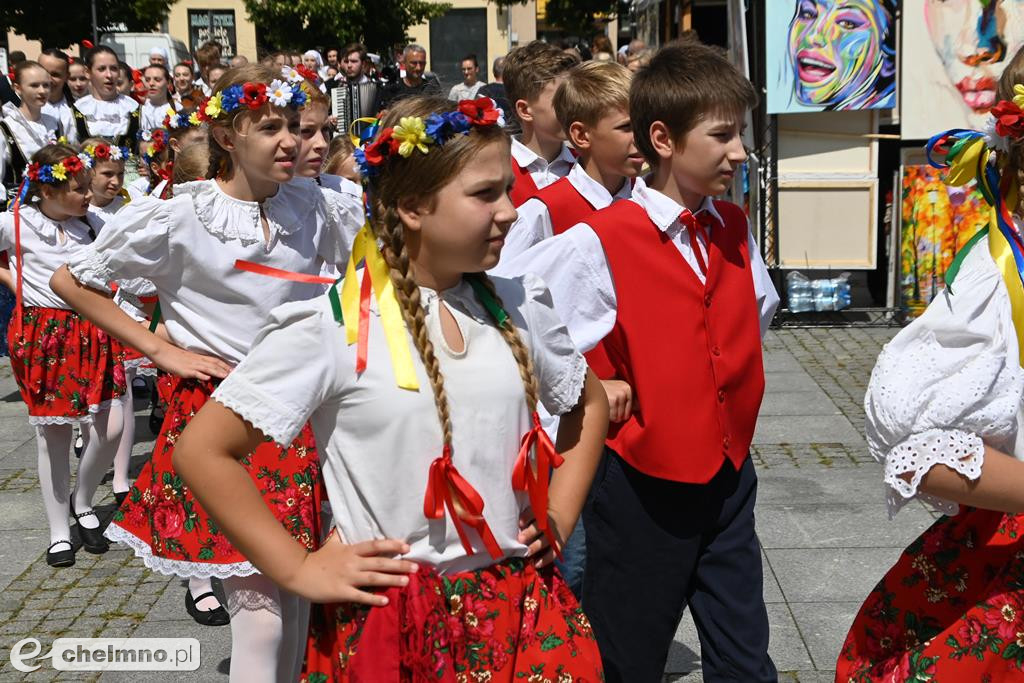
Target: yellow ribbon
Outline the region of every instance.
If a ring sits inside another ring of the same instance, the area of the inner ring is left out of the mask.
[[[363,124],[374,125],[379,123],[379,119],[374,117],[363,117],[353,120],[350,124],[348,130],[348,134],[353,146],[357,148],[361,147],[362,143],[361,137],[356,131],[357,124]]]
[[[1012,318],[1018,342],[1020,364],[1024,367],[1024,289],[1010,245],[1006,238],[996,225],[993,211],[993,221],[988,232],[990,253],[1005,283],[1010,301]]]
[[[946,183],[955,186],[962,186],[974,180],[982,182],[983,178],[979,177],[981,155],[989,152],[984,138],[978,138],[966,145],[951,162],[947,174]],[[998,188],[993,188],[993,192],[998,192]]]
[[[346,339],[349,346],[358,340],[359,323],[352,323],[360,319],[360,289],[356,274],[356,265],[361,259],[365,261],[364,277],[369,277],[378,303],[381,323],[387,343],[397,383],[400,388],[417,390],[419,386],[414,368],[404,321],[389,274],[389,269],[379,249],[367,221],[356,236],[342,285],[341,303],[344,319],[351,322],[346,325]]]

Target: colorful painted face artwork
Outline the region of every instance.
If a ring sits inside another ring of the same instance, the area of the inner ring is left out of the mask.
[[[904,139],[924,139],[949,128],[983,129],[986,115],[994,103],[999,79],[1005,67],[1024,43],[1024,0],[903,0],[902,65],[900,100],[902,135]]]
[[[895,106],[896,59],[895,54],[895,8],[898,0],[769,0],[766,23],[768,78],[768,113],[788,113],[839,110],[886,109]]]
[[[904,169],[902,183],[901,284],[903,306],[909,317],[916,317],[945,286],[945,274],[957,253],[976,232],[989,224],[990,208],[973,184],[969,188],[945,186],[943,172],[928,165],[906,165]]]

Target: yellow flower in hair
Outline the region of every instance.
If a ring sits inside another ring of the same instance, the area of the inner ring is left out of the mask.
[[[221,94],[218,93],[209,99],[206,105],[205,110],[206,115],[212,119],[217,117],[224,112],[221,106]]]
[[[1014,91],[1013,102],[1019,107],[1024,108],[1024,85],[1020,84],[1016,84],[1013,89]]]
[[[52,168],[52,174],[55,179],[61,181],[65,180],[67,177],[67,173],[63,161],[53,165]]]
[[[433,142],[432,138],[426,133],[424,121],[419,117],[402,117],[399,125],[393,129],[392,137],[400,141],[398,152],[402,157],[409,157],[415,148],[422,153],[428,153],[427,144]]]
[[[199,126],[201,122],[197,112],[192,112],[188,118],[190,125],[195,126]]]

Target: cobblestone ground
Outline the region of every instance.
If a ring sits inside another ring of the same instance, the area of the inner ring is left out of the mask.
[[[751,455],[759,471],[758,528],[764,551],[765,597],[772,629],[772,653],[783,681],[830,681],[840,644],[860,602],[903,547],[934,519],[922,505],[909,505],[893,523],[886,520],[879,468],[868,455],[863,436],[863,394],[879,349],[896,331],[891,329],[789,329],[770,332],[765,343],[767,391]],[[99,674],[71,674],[54,671],[44,659],[40,670],[26,675],[11,668],[9,649],[22,638],[38,638],[45,654],[54,638],[65,636],[196,637],[202,642],[202,666],[197,672],[166,674],[103,674],[103,680],[174,680],[227,681],[230,640],[229,628],[202,628],[184,614],[182,581],[147,571],[128,549],[116,546],[100,557],[79,550],[74,568],[57,570],[47,567],[44,557],[48,539],[36,477],[35,442],[5,360],[0,371],[0,680],[99,680]],[[701,681],[698,644],[691,621],[685,618],[669,657],[665,681]],[[145,422],[145,401],[137,401],[137,441],[132,469],[137,472],[153,444]],[[113,506],[108,483],[103,486],[100,513],[109,517]]]

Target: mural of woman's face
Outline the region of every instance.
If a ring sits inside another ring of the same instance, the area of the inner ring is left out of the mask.
[[[883,42],[890,28],[890,19],[880,0],[798,0],[796,12],[790,24],[789,37],[789,57],[794,70],[795,94],[802,105],[823,106],[842,102],[854,94],[870,86],[882,68]]]
[[[944,66],[950,82],[959,92],[966,107],[975,113],[983,113],[993,106],[999,78],[1006,64],[1024,40],[1024,0],[925,0],[925,20],[934,46]]]

